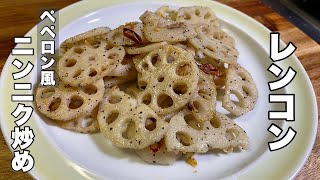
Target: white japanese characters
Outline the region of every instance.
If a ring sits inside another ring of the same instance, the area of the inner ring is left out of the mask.
[[[49,35],[51,39],[49,40],[41,40],[41,55],[43,55],[41,59],[45,64],[41,66],[41,77],[40,84],[43,86],[52,86],[56,85],[56,82],[54,76],[54,71],[49,69],[55,63],[55,59],[53,58],[48,59],[45,55],[54,55],[55,53],[55,41],[54,39],[56,36],[55,32],[53,31],[55,28],[54,24],[56,22],[56,18],[52,15],[55,13],[52,9],[50,12],[46,11],[40,16],[41,20],[45,20],[47,18],[49,19],[51,23],[53,23],[52,25],[48,26],[44,26],[39,33],[42,37],[46,34],[48,34]]]
[[[35,136],[32,129],[28,126],[21,127],[30,119],[33,112],[33,108],[20,102],[33,102],[34,98],[33,94],[24,94],[20,93],[18,94],[12,94],[11,97],[12,102],[19,102],[15,110],[10,114],[16,119],[15,122],[16,126],[15,126],[13,131],[11,131],[11,138],[13,141],[11,145],[14,151],[14,155],[11,166],[13,170],[18,171],[28,172],[33,168],[34,164],[34,159],[28,150],[25,150],[33,143]],[[26,62],[22,62],[18,59],[14,59],[12,63],[19,71],[12,73],[13,80],[21,79],[29,75],[32,70],[33,70],[34,66],[30,61]],[[25,56],[34,55],[34,49],[29,48],[27,49],[17,48],[12,50],[12,55],[19,57]],[[14,90],[19,91],[32,89],[32,83],[14,83]],[[15,38],[14,42],[18,44],[32,44],[32,37],[21,37],[19,38]]]
[[[12,142],[11,146],[14,151],[14,156],[11,165],[13,170],[16,171],[29,172],[34,166],[35,162],[33,157],[28,149],[34,141],[35,137],[34,133],[31,127],[25,125],[32,115],[34,110],[33,107],[21,102],[34,102],[34,94],[13,93],[11,97],[12,102],[18,102],[18,103],[15,109],[11,114],[16,120],[14,121],[16,125],[11,132],[11,136]],[[44,37],[46,33],[50,35],[50,39],[42,40],[41,43],[41,53],[39,53],[42,57],[40,58],[45,64],[41,66],[41,85],[46,86],[52,86],[56,84],[54,77],[54,71],[49,69],[55,62],[54,58],[47,59],[46,55],[54,55],[55,51],[55,39],[56,35],[53,31],[55,28],[54,24],[57,19],[52,15],[56,12],[52,11],[46,11],[41,14],[40,19],[43,21],[48,18],[53,25],[45,26],[39,31],[39,36]],[[24,62],[20,61],[18,57],[29,56],[34,56],[34,48],[14,48],[11,54],[16,57],[12,63],[18,70],[12,74],[13,81],[14,80],[22,79],[29,75],[34,68],[34,65],[30,61]],[[30,83],[20,81],[19,83],[14,83],[14,88],[15,92],[21,92],[32,89],[32,84]],[[32,37],[18,37],[13,39],[16,44],[32,44]]]
[[[285,107],[286,107],[285,111],[269,111],[268,116],[269,120],[278,120],[295,121],[295,94],[269,94],[269,103],[285,103]],[[281,51],[279,49],[279,33],[274,33],[274,32],[270,34],[270,59],[274,62],[281,61],[287,58],[293,54],[296,48],[291,42]],[[297,73],[292,67],[289,67],[283,77],[275,81],[268,83],[270,91],[273,91],[281,89],[285,87],[292,82],[295,77]],[[285,135],[281,138],[275,141],[269,142],[268,143],[270,151],[275,151],[283,148],[290,144],[294,138],[297,132],[293,129],[290,125]],[[283,71],[279,66],[274,63],[272,63],[267,70],[277,77],[279,77]],[[274,136],[279,137],[283,130],[279,127],[273,123],[272,123],[268,129]]]

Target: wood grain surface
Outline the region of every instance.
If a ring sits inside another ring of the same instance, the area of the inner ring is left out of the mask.
[[[269,8],[261,3],[257,0],[217,0],[220,2],[239,10],[255,19],[273,31],[279,31],[281,34],[281,39],[287,43],[291,41],[298,47],[295,53],[305,68],[311,80],[316,93],[318,105],[320,102],[320,46],[292,24]],[[35,25],[39,22],[39,16],[42,10],[49,8],[58,10],[77,1],[75,0],[48,0],[44,1],[40,0],[30,0],[26,1],[20,0],[14,0],[10,1],[0,1],[0,71],[1,71],[9,54],[14,46],[13,39],[14,37],[23,36]],[[30,175],[19,172],[14,172],[11,168],[11,160],[13,156],[4,140],[4,139],[0,131],[0,179],[16,179],[20,180],[32,179]],[[320,133],[318,133],[312,152],[306,164],[296,177],[297,180],[311,179],[313,180],[320,179]],[[319,124],[318,131],[320,130],[320,122]],[[318,120],[320,117],[318,113]]]

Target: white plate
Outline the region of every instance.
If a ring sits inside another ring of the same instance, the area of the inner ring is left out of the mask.
[[[95,1],[81,2],[63,9],[60,13],[60,41],[90,29],[101,26],[106,26],[113,28],[130,21],[138,21],[139,16],[146,10],[154,11],[164,3],[173,7],[193,5],[205,5],[214,9],[217,15],[222,21],[222,28],[235,38],[237,48],[240,53],[239,63],[251,73],[259,91],[259,98],[254,110],[234,120],[248,133],[250,141],[250,150],[228,154],[218,153],[210,153],[202,155],[195,155],[199,165],[194,169],[181,160],[170,166],[149,165],[140,160],[134,153],[114,147],[101,134],[89,135],[73,133],[54,126],[44,120],[35,112],[30,124],[36,135],[35,142],[30,149],[36,160],[36,164],[31,174],[38,178],[54,179],[63,178],[79,178],[118,179],[216,179],[226,178],[248,179],[260,176],[266,178],[276,177],[281,179],[293,177],[309,155],[314,142],[317,124],[317,111],[314,93],[308,78],[297,58],[293,56],[282,62],[277,64],[285,70],[291,65],[298,73],[293,82],[285,88],[274,93],[296,93],[296,122],[274,121],[268,120],[268,110],[283,110],[284,106],[268,103],[269,89],[267,83],[276,79],[267,69],[272,62],[269,58],[268,52],[269,46],[269,31],[265,28],[247,16],[221,4],[209,1],[164,1],[160,2],[140,1],[129,3],[114,0],[107,2]],[[271,123],[275,123],[286,131],[288,126],[292,126],[298,133],[296,138],[288,147],[276,152],[269,152],[267,142],[277,139],[267,130]],[[1,123],[5,126],[1,127],[7,141],[11,144],[9,131],[13,129],[13,119],[7,118],[10,108],[2,106]],[[13,87],[12,81],[6,79],[10,73],[10,62],[14,57],[10,56],[3,71],[2,82],[2,87]],[[39,75],[34,70],[30,81],[37,85]],[[4,88],[0,90],[2,98],[7,93]],[[12,109],[16,104],[9,102]],[[34,34],[34,29],[27,34]],[[44,154],[47,149],[51,154]]]

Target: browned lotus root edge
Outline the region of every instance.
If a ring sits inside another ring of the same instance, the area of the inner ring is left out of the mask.
[[[206,35],[202,34],[199,34],[194,38],[189,39],[189,41],[196,49],[201,51],[202,52],[206,55],[216,60],[229,64],[235,64],[238,58],[239,54],[239,53],[236,48],[233,47],[229,44],[227,44],[220,40],[212,38]]]
[[[138,105],[135,99],[133,99],[128,95],[121,91],[116,87],[113,87],[111,90],[106,92],[104,98],[99,108],[98,117],[99,124],[101,131],[107,139],[110,139],[115,146],[122,148],[142,149],[150,145],[159,141],[164,137],[166,132],[168,128],[168,124],[159,117],[154,111],[144,104]]]
[[[152,12],[148,11],[146,11],[140,18],[144,25],[143,30],[144,35],[147,40],[151,42],[160,42],[165,41],[170,42],[185,41],[189,38],[195,37],[196,35],[195,29],[192,25],[188,25],[182,22],[179,22],[171,21]]]
[[[200,24],[202,23],[211,24],[215,27],[219,27],[219,21],[214,12],[210,8],[206,7],[197,6],[193,6],[191,7],[183,7],[178,10],[176,21],[179,22],[183,22],[193,24]]]
[[[216,110],[216,103],[217,93],[216,89],[212,76],[208,75],[201,71],[199,73],[199,79],[197,92],[196,92],[194,97],[192,98],[188,104],[188,109],[191,110],[197,120],[202,122],[207,121],[213,118],[214,115]]]
[[[234,65],[229,65],[226,79],[225,92],[222,102],[222,106],[227,110],[233,114],[237,116],[240,116],[254,109],[258,96],[258,91],[256,85],[251,76],[249,72],[238,64]],[[238,98],[239,102],[240,103],[234,103],[231,99],[231,94],[233,94]]]
[[[60,78],[63,82],[72,86],[81,86],[93,83],[105,76],[116,68],[124,58],[125,52],[124,48],[121,46],[117,47],[107,50],[105,48],[105,44],[101,43],[98,47],[93,47],[90,45],[82,45],[73,47],[66,52],[58,62],[58,73]]]
[[[247,149],[249,144],[248,138],[245,131],[241,127],[237,125],[233,121],[223,114],[217,112],[213,119],[209,121],[203,122],[196,121],[194,117],[191,112],[186,110],[179,113],[171,119],[170,123],[170,127],[165,137],[165,141],[168,151],[180,152],[185,153],[189,152],[202,153],[206,153],[210,149],[221,149],[226,152],[231,152],[235,148],[239,147],[243,149]]]
[[[102,79],[93,84],[87,85],[80,88],[75,88],[65,85],[61,81],[58,86],[39,86],[36,91],[36,104],[39,111],[46,116],[52,119],[56,120],[65,121],[77,118],[82,116],[89,115],[98,104],[102,100],[104,91],[104,83]]]
[[[162,48],[151,52],[143,58],[133,59],[138,73],[138,85],[141,92],[139,92],[137,98],[138,102],[149,106],[159,115],[167,114],[177,110],[188,103],[196,91],[198,80],[199,79],[198,75],[199,71],[192,56],[187,52],[181,48],[170,45],[166,45]]]
[[[64,129],[80,133],[95,133],[100,132],[99,124],[97,118],[98,109],[99,105],[97,106],[96,106],[92,113],[89,115],[66,121],[55,121],[56,124],[60,127]]]
[[[175,154],[177,153],[172,152],[168,152],[166,149],[166,146],[164,142],[164,139],[162,139],[162,140],[147,147],[143,149],[135,149],[136,154],[143,160],[148,163],[153,164],[170,165],[174,163],[175,161],[181,157],[181,153]]]

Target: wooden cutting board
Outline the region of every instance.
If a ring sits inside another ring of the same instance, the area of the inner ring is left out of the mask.
[[[311,80],[316,93],[318,105],[320,102],[320,46],[287,20],[282,17],[266,6],[261,3],[257,0],[217,0],[220,2],[230,6],[252,17],[273,31],[279,31],[281,34],[281,39],[287,43],[291,41],[298,47],[295,53],[306,70]],[[9,54],[14,46],[13,41],[13,37],[23,36],[35,25],[39,22],[39,15],[41,11],[48,8],[55,9],[60,9],[77,1],[75,0],[48,0],[44,1],[40,0],[29,0],[27,1],[15,0],[9,1],[0,1],[0,71],[1,71]],[[4,139],[0,131],[0,179],[16,179],[20,180],[32,179],[30,175],[19,172],[14,172],[11,168],[11,164],[12,154],[4,140]],[[320,133],[318,133],[315,145],[311,154],[307,162],[296,178],[300,180],[305,179],[320,179]],[[319,123],[318,132],[320,129],[320,124]]]

